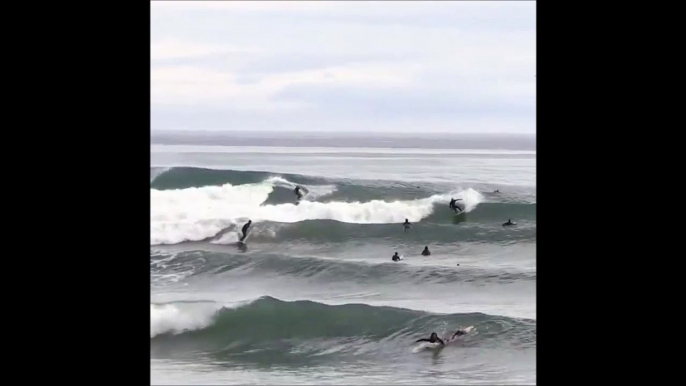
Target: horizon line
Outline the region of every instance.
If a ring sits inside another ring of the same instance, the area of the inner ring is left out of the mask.
[[[368,136],[393,134],[394,135],[403,135],[412,134],[416,135],[439,134],[465,135],[472,136],[476,135],[487,136],[536,136],[537,133],[523,133],[501,132],[462,132],[440,131],[416,131],[379,132],[357,131],[338,131],[334,132],[326,131],[285,130],[237,130],[233,129],[221,130],[203,130],[161,129],[150,129],[150,134],[169,134],[173,133],[196,134],[238,134],[242,135],[255,134],[320,134],[335,135],[339,136],[349,134],[362,134]]]

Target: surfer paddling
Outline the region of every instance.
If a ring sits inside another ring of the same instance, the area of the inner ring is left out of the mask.
[[[423,342],[436,343],[440,343],[441,345],[445,345],[444,341],[442,339],[438,337],[437,333],[434,332],[433,331],[428,339],[420,339],[415,342],[416,343]]]
[[[433,331],[428,339],[420,339],[415,342],[415,343],[424,342],[435,343],[439,343],[444,346],[448,343],[452,341],[457,337],[459,336],[466,335],[469,331],[472,328],[468,328],[464,330],[463,329],[459,329],[454,333],[452,337],[446,340],[444,340],[438,337],[438,335],[434,332]]]

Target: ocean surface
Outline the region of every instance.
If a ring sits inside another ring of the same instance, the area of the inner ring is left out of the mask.
[[[176,134],[152,136],[150,180],[151,218],[150,274],[151,278],[151,380],[153,384],[534,384],[536,380],[536,165],[535,138],[410,136],[383,137],[263,134]],[[442,338],[471,325],[473,331],[439,350],[413,342],[436,331]],[[238,231],[249,218],[253,223],[246,247],[238,246]],[[310,192],[297,206],[293,189],[304,185]],[[447,206],[452,197],[466,210],[457,216]],[[407,219],[414,225],[407,233],[401,224]],[[395,251],[404,258],[399,262],[390,261]],[[510,218],[517,226],[501,226]],[[432,255],[420,255],[426,245]]]

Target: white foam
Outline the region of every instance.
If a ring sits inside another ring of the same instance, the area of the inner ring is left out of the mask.
[[[220,245],[225,245],[234,244],[238,242],[241,236],[238,230],[232,232],[228,232],[222,235],[219,239],[210,241],[210,243]],[[274,229],[262,228],[254,228],[250,232],[250,238],[254,238],[257,237],[262,239],[267,238],[273,239],[276,237],[276,233]]]
[[[279,177],[273,177],[262,183],[235,186],[229,185],[159,191],[151,188],[151,245],[180,243],[186,241],[197,241],[207,239],[236,224],[242,225],[248,219],[253,220],[253,232],[259,227],[259,221],[269,221],[291,223],[307,220],[317,220],[326,219],[349,223],[366,224],[379,224],[402,223],[406,218],[411,222],[418,222],[432,213],[434,203],[441,202],[446,203],[452,198],[462,198],[467,213],[485,199],[480,193],[472,189],[414,200],[392,201],[375,200],[367,202],[331,202],[327,203],[304,201],[299,204],[261,205],[272,191],[274,186],[294,184]],[[234,242],[235,233],[228,233],[215,243],[221,244]],[[320,194],[334,190],[324,187],[308,187],[311,194],[318,189]]]
[[[151,245],[179,243],[185,241],[198,241],[215,235],[224,229],[236,223],[236,213],[244,212],[243,208],[252,208],[257,207],[267,199],[273,188],[270,184],[266,183],[233,186],[229,184],[219,186],[212,186],[174,190],[161,190],[151,189]]]
[[[212,324],[215,313],[222,305],[210,303],[180,303],[176,304],[150,305],[150,337],[152,338],[158,335],[167,333],[178,334],[188,331],[197,330],[205,328]]]
[[[311,199],[316,199],[330,194],[336,191],[336,185],[317,185],[315,186],[304,186],[308,192],[305,198],[306,200]],[[290,190],[294,190],[299,185],[280,177],[271,177],[264,182],[272,184],[275,186],[286,188]]]

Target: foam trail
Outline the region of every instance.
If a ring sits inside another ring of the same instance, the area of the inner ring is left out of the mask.
[[[306,200],[311,200],[323,197],[330,194],[334,193],[337,189],[335,185],[300,185],[307,189],[309,193],[305,197]],[[281,177],[271,177],[265,181],[275,186],[286,188],[290,190],[294,190],[298,184],[292,182],[285,179]]]
[[[219,239],[210,241],[211,244],[224,245],[232,244],[236,244],[240,238],[241,234],[238,226],[237,230],[232,232],[228,232],[221,236]],[[276,230],[263,228],[258,227],[257,229],[253,228],[250,232],[252,238],[256,237],[265,238],[270,238],[272,239],[276,237]]]

